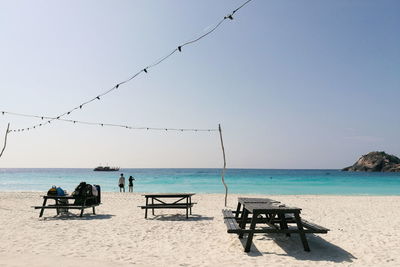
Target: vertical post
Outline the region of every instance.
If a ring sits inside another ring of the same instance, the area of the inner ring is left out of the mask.
[[[225,208],[227,205],[227,200],[228,188],[225,182],[224,178],[226,167],[226,162],[225,151],[223,142],[222,133],[221,125],[219,123],[218,127],[220,136],[221,145],[223,154],[223,159],[224,163],[221,175],[221,179],[223,184],[225,188]]]
[[[7,140],[7,136],[9,132],[9,129],[10,123],[8,123],[8,126],[6,131],[4,145],[2,150],[0,154],[0,158],[1,157],[6,147]]]

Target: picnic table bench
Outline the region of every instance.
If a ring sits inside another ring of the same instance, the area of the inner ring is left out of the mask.
[[[33,206],[34,209],[40,209],[39,217],[42,217],[45,209],[56,209],[57,215],[61,213],[62,210],[67,211],[70,209],[76,209],[80,210],[80,217],[84,216],[83,215],[84,209],[88,208],[92,208],[93,214],[95,214],[95,207],[101,205],[97,202],[98,196],[78,197],[68,195],[64,196],[55,196],[43,195],[43,202],[42,206]],[[55,204],[47,204],[47,199],[53,199],[55,202]],[[74,204],[76,199],[79,199],[80,204]],[[74,203],[69,204],[67,200],[74,200]]]
[[[234,211],[227,209],[222,210],[224,221],[227,227],[227,232],[238,234],[239,238],[243,238],[244,234],[247,234],[247,239],[244,252],[249,252],[252,242],[253,235],[256,233],[283,233],[289,236],[293,233],[299,234],[305,251],[310,251],[310,249],[305,234],[312,233],[327,233],[329,229],[310,222],[305,220],[300,217],[301,208],[292,207],[288,207],[280,202],[269,199],[245,198],[239,198],[236,211]],[[250,227],[246,229],[246,224],[250,223]],[[260,228],[260,224],[264,226],[269,226],[268,228],[264,227]]]
[[[148,209],[152,209],[152,215],[154,215],[154,209],[186,209],[186,218],[188,218],[189,213],[192,214],[192,208],[195,203],[191,201],[192,196],[196,194],[192,193],[150,193],[152,194],[147,194],[141,195],[146,198],[146,204],[140,207],[145,210],[145,218],[147,218]],[[151,203],[148,203],[150,199]]]

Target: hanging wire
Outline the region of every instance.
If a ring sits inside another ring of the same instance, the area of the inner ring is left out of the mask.
[[[165,131],[172,131],[189,132],[187,131],[196,132],[211,132],[218,131],[218,129],[214,129],[212,128],[208,129],[188,128],[176,128],[154,127],[145,127],[131,126],[122,124],[118,124],[99,122],[91,122],[68,119],[65,119],[58,117],[42,116],[29,114],[25,114],[5,111],[0,111],[4,115],[10,115],[24,117],[32,118],[41,119],[41,120],[46,119],[49,124],[51,120],[55,120],[72,123],[76,124],[95,125],[103,127],[105,126],[112,127],[117,127],[134,130],[142,130]],[[33,126],[28,128],[20,129],[9,130],[9,132],[18,132],[26,130],[28,131],[31,130],[36,129],[37,125]]]
[[[28,130],[32,128],[42,127],[50,123],[55,120],[61,120],[62,117],[69,115],[73,112],[81,109],[86,105],[96,100],[100,100],[102,96],[104,96],[119,88],[122,85],[129,82],[134,79],[143,72],[148,73],[148,69],[155,67],[170,57],[178,51],[181,52],[183,47],[194,43],[199,41],[219,28],[224,21],[228,19],[231,20],[233,19],[233,15],[239,10],[253,0],[248,0],[234,10],[229,14],[225,16],[212,28],[203,34],[196,38],[190,41],[184,43],[171,51],[170,53],[151,64],[137,72],[129,78],[116,84],[116,85],[104,92],[84,102],[68,111],[62,113],[55,117],[47,117],[48,121],[28,127],[24,128],[20,128],[15,130],[10,130],[13,132]],[[8,112],[2,111],[3,116],[5,113],[14,115],[18,115],[18,113]],[[39,117],[32,115],[27,115],[27,117]],[[40,116],[41,119],[45,118],[45,116]]]

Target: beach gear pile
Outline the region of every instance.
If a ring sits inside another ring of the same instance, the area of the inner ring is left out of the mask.
[[[47,193],[48,196],[65,196],[67,193],[67,191],[62,189],[61,187],[58,187],[54,185],[49,189]],[[60,199],[58,200],[60,204],[68,205],[68,199]],[[68,210],[64,208],[60,208],[59,210],[61,213],[65,213],[69,211]]]
[[[48,196],[64,196],[66,195],[66,191],[61,188],[62,187],[57,187],[54,185],[53,184],[52,188],[49,189],[47,193]]]
[[[75,200],[74,204],[77,205],[82,205],[84,200],[86,199],[86,205],[100,204],[101,198],[101,189],[99,185],[94,185],[88,184],[85,182],[81,182],[75,189],[71,196],[75,196]]]
[[[85,204],[87,205],[100,204],[101,200],[101,189],[99,185],[94,185],[88,184],[85,182],[81,182],[75,189],[72,194],[75,200],[74,201],[74,205],[80,205]],[[66,190],[64,190],[60,187],[54,185],[48,190],[47,195],[50,196],[66,196],[67,194]],[[68,199],[59,199],[60,202],[63,202],[68,203]]]

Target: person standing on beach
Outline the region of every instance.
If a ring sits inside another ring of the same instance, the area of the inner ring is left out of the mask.
[[[125,176],[124,178],[123,173],[121,173],[121,175],[119,179],[119,184],[120,192],[125,192]]]
[[[131,175],[128,180],[129,182],[129,192],[133,192],[133,180],[135,180],[135,177],[134,179]]]

